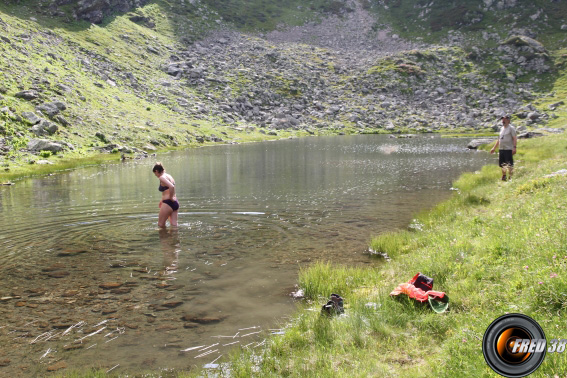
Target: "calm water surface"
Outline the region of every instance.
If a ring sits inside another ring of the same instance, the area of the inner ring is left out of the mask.
[[[462,172],[475,170],[492,161],[488,154],[466,150],[466,140],[431,138],[391,139],[383,135],[308,138],[234,146],[219,146],[166,154],[159,157],[176,181],[176,191],[181,205],[178,230],[159,231],[156,226],[159,200],[158,181],[151,172],[154,160],[134,161],[118,165],[81,169],[40,179],[28,179],[0,190],[0,374],[18,375],[45,374],[47,368],[63,361],[68,368],[98,367],[119,372],[169,368],[185,369],[210,363],[237,345],[258,349],[267,335],[281,327],[296,306],[290,295],[297,280],[298,268],[319,260],[351,264],[380,264],[364,254],[372,235],[407,226],[416,212],[433,206],[450,195],[451,182]]]

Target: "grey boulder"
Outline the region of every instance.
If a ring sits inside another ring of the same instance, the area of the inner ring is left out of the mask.
[[[50,140],[40,139],[32,139],[28,144],[27,149],[34,152],[45,151],[49,151],[55,153],[62,151],[64,149],[64,145]]]

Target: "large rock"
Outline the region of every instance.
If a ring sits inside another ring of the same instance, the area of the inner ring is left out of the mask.
[[[557,102],[553,104],[549,105],[549,109],[553,111],[557,109],[559,107],[565,104],[565,102],[564,101],[560,101],[558,102]]]
[[[182,70],[181,66],[177,63],[176,63],[168,65],[165,69],[165,71],[168,75],[175,76],[179,75],[182,71]]]
[[[475,139],[469,142],[469,143],[467,146],[468,149],[477,149],[479,146],[492,143],[497,139],[495,138],[483,138],[481,139]]]
[[[63,144],[55,142],[50,140],[40,139],[32,139],[28,144],[27,149],[34,152],[45,151],[49,151],[55,153],[62,151],[64,148]]]
[[[32,125],[34,125],[38,124],[41,120],[35,113],[31,112],[23,112],[22,115],[23,119],[27,122]]]
[[[540,137],[544,136],[544,134],[539,132],[524,132],[526,133],[519,134],[518,137],[520,139],[527,139],[536,137]]]
[[[40,105],[36,107],[36,110],[40,111],[49,116],[49,117],[53,117],[59,113],[61,111],[66,109],[66,105],[64,103],[60,102],[52,102],[50,103],[45,103]]]
[[[57,88],[61,91],[65,93],[71,93],[72,91],[72,89],[67,85],[60,83],[58,85],[57,83]]]
[[[195,68],[190,70],[189,69],[188,73],[191,79],[197,79],[202,78],[205,76],[203,70],[199,68]]]
[[[165,71],[168,75],[175,76],[195,67],[189,62],[185,61],[176,61],[178,62],[173,62],[164,67],[164,73]]]
[[[60,123],[61,125],[65,126],[69,126],[69,122],[62,116],[60,115],[58,115],[54,117],[54,120]]]
[[[15,94],[15,97],[20,98],[27,100],[32,100],[38,98],[39,96],[38,92],[34,90],[25,90],[27,91],[22,91]]]
[[[41,136],[52,135],[58,131],[58,126],[46,120],[41,120],[37,125],[33,126],[30,130],[37,136]]]
[[[541,116],[542,115],[537,112],[531,112],[527,114],[527,118],[533,121],[537,121]]]
[[[532,38],[525,36],[516,35],[511,37],[502,43],[504,45],[524,46],[528,46],[535,50],[536,52],[543,53],[546,51],[544,46],[538,41]]]

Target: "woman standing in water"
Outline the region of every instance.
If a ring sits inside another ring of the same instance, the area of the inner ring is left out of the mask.
[[[160,180],[160,185],[158,189],[162,194],[162,198],[159,204],[160,212],[159,211],[158,226],[163,229],[166,225],[166,222],[169,217],[170,221],[170,225],[176,227],[177,225],[179,204],[176,197],[175,190],[175,181],[172,176],[166,173],[163,165],[158,161],[154,166],[152,170],[155,175]]]

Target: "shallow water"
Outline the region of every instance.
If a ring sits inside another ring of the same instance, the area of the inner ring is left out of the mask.
[[[15,186],[0,188],[0,374],[20,375],[45,374],[46,369],[98,367],[115,372],[129,372],[147,369],[185,369],[210,363],[234,346],[261,347],[263,339],[283,325],[296,306],[290,295],[297,280],[298,268],[319,260],[353,264],[381,264],[364,253],[372,235],[407,226],[416,212],[427,209],[449,196],[452,181],[462,172],[473,171],[492,161],[486,153],[466,150],[466,140],[423,137],[395,140],[385,136],[347,136],[307,138],[233,146],[227,145],[182,151],[158,157],[175,180],[180,205],[179,229],[160,231],[156,227],[159,198],[158,181],[151,171],[154,160],[130,161],[123,164],[85,168],[38,179],[21,180]],[[180,350],[202,346],[185,352]]]

